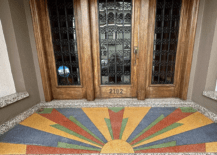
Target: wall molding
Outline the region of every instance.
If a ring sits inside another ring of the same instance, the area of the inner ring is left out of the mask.
[[[16,93],[6,96],[0,98],[0,108],[2,108],[9,105],[21,100],[26,98],[29,97],[29,93],[27,92],[19,92],[21,93]]]
[[[217,101],[217,92],[215,91],[203,91],[203,95],[207,97],[216,101]]]

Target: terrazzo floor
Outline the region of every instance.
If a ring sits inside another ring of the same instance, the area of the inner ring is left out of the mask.
[[[0,137],[0,154],[60,154],[101,153],[182,153],[201,152],[199,153],[213,152],[217,153],[217,124],[196,110],[190,107],[182,107],[180,108],[170,107],[115,107],[113,108],[58,108],[54,109],[50,108],[45,108],[39,112],[35,113],[7,132]]]

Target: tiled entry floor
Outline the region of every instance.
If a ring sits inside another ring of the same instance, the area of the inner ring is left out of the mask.
[[[0,137],[0,154],[61,154],[96,153],[163,153],[167,152],[171,153],[186,152],[217,152],[217,124],[196,110],[190,107],[177,108],[173,107],[117,107],[113,108],[59,108],[55,109],[49,108],[45,108],[42,112],[35,113],[10,130]]]

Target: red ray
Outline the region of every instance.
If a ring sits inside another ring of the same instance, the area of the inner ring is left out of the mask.
[[[166,127],[167,127],[180,120],[192,114],[193,113],[184,113],[180,110],[182,109],[176,109],[175,111],[168,116],[162,120],[157,124],[144,133],[132,142],[131,141],[131,145],[132,145],[155,133],[165,128]]]
[[[189,145],[177,146],[164,148],[152,149],[145,150],[135,151],[135,153],[172,153],[183,152],[181,153],[188,152],[198,152],[205,153],[206,151],[206,147],[205,143],[203,144],[197,144]]]
[[[121,128],[123,117],[124,109],[123,109],[120,111],[116,113],[109,109],[109,112],[110,120],[112,128],[114,139],[119,139],[119,135],[120,135]]]
[[[69,149],[61,148],[49,147],[41,146],[27,145],[26,154],[74,154],[89,153],[101,153],[98,151],[91,151],[85,150]]]
[[[75,123],[71,121],[63,115],[60,113],[55,109],[54,108],[50,114],[39,114],[41,115],[52,121],[69,129],[89,139],[99,144],[104,145],[104,144],[95,138],[80,127],[75,124]]]

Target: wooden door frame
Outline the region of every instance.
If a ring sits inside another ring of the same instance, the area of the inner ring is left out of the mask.
[[[141,8],[146,7],[146,9],[141,9],[140,18],[140,34],[141,34],[139,43],[139,47],[140,53],[144,54],[139,56],[139,71],[140,69],[138,80],[138,99],[143,100],[146,98],[151,98],[177,97],[186,100],[187,98],[188,87],[190,78],[191,67],[194,45],[196,31],[197,19],[199,8],[199,0],[182,0],[182,4],[180,21],[179,36],[178,40],[179,40],[177,47],[177,57],[181,59],[176,59],[175,72],[175,80],[173,85],[152,85],[151,82],[152,73],[153,55],[155,23],[156,5],[156,0],[141,0]],[[142,31],[144,31],[142,35]]]
[[[50,62],[54,63],[55,62],[50,59],[54,59],[54,56],[51,36],[51,32],[48,13],[46,0],[30,0],[30,6],[32,15],[33,25],[35,37],[37,48],[40,70],[42,77],[42,82],[46,101],[50,101],[54,99],[61,99],[61,96],[65,93],[70,93],[72,99],[80,99],[85,98],[88,100],[95,100],[94,93],[93,79],[92,58],[91,47],[90,30],[89,7],[88,0],[82,0],[82,6],[81,4],[81,0],[76,0],[75,2],[76,8],[75,15],[77,18],[76,24],[77,24],[76,30],[79,34],[78,40],[77,44],[80,49],[78,55],[82,54],[82,58],[79,62],[80,69],[81,79],[84,78],[81,82],[81,86],[71,86],[73,90],[68,88],[64,86],[60,88],[64,88],[64,92],[60,90],[57,92],[52,91],[52,84],[56,83],[56,81],[51,81],[51,75],[53,74],[53,70],[50,68],[48,63]],[[60,86],[55,85],[56,88]],[[56,78],[53,79],[56,80]]]
[[[153,43],[154,29],[153,25],[155,18],[155,12],[156,0],[133,0],[133,5],[135,9],[132,10],[135,18],[133,19],[134,27],[132,31],[134,35],[132,38],[134,41],[132,48],[135,46],[139,46],[139,53],[136,59],[136,66],[132,67],[132,72],[133,70],[136,76],[130,79],[135,88],[131,91],[132,97],[136,97],[141,100],[156,97],[156,93],[160,97],[178,97],[182,99],[187,99],[187,94],[190,77],[191,66],[193,54],[194,44],[199,6],[199,0],[183,0],[181,23],[179,34],[179,40],[177,53],[181,58],[176,63],[175,84],[173,89],[171,85],[157,86],[151,85],[150,79],[151,75],[152,60],[153,54]],[[100,96],[99,85],[101,81],[96,80],[96,72],[100,69],[96,67],[98,62],[94,59],[100,48],[93,44],[93,42],[99,42],[98,37],[98,30],[92,26],[97,22],[95,17],[98,13],[96,9],[97,7],[97,3],[90,3],[97,0],[82,0],[82,4],[78,8],[81,14],[87,18],[78,18],[83,24],[80,36],[82,36],[79,42],[82,51],[88,51],[84,55],[81,63],[86,65],[82,65],[82,69],[86,73],[82,76],[84,77],[83,88],[84,86],[82,98],[87,98],[87,100],[93,100],[97,97]],[[51,87],[50,74],[50,70],[48,64],[48,60],[46,51],[49,45],[45,44],[46,36],[49,32],[48,27],[46,8],[43,4],[45,0],[30,0],[30,4],[37,50],[42,82],[46,101],[50,101],[54,99]],[[170,91],[175,92],[171,95]],[[188,20],[184,20],[185,16]],[[165,92],[166,89],[166,94],[161,91]],[[142,55],[142,51],[144,51]]]

